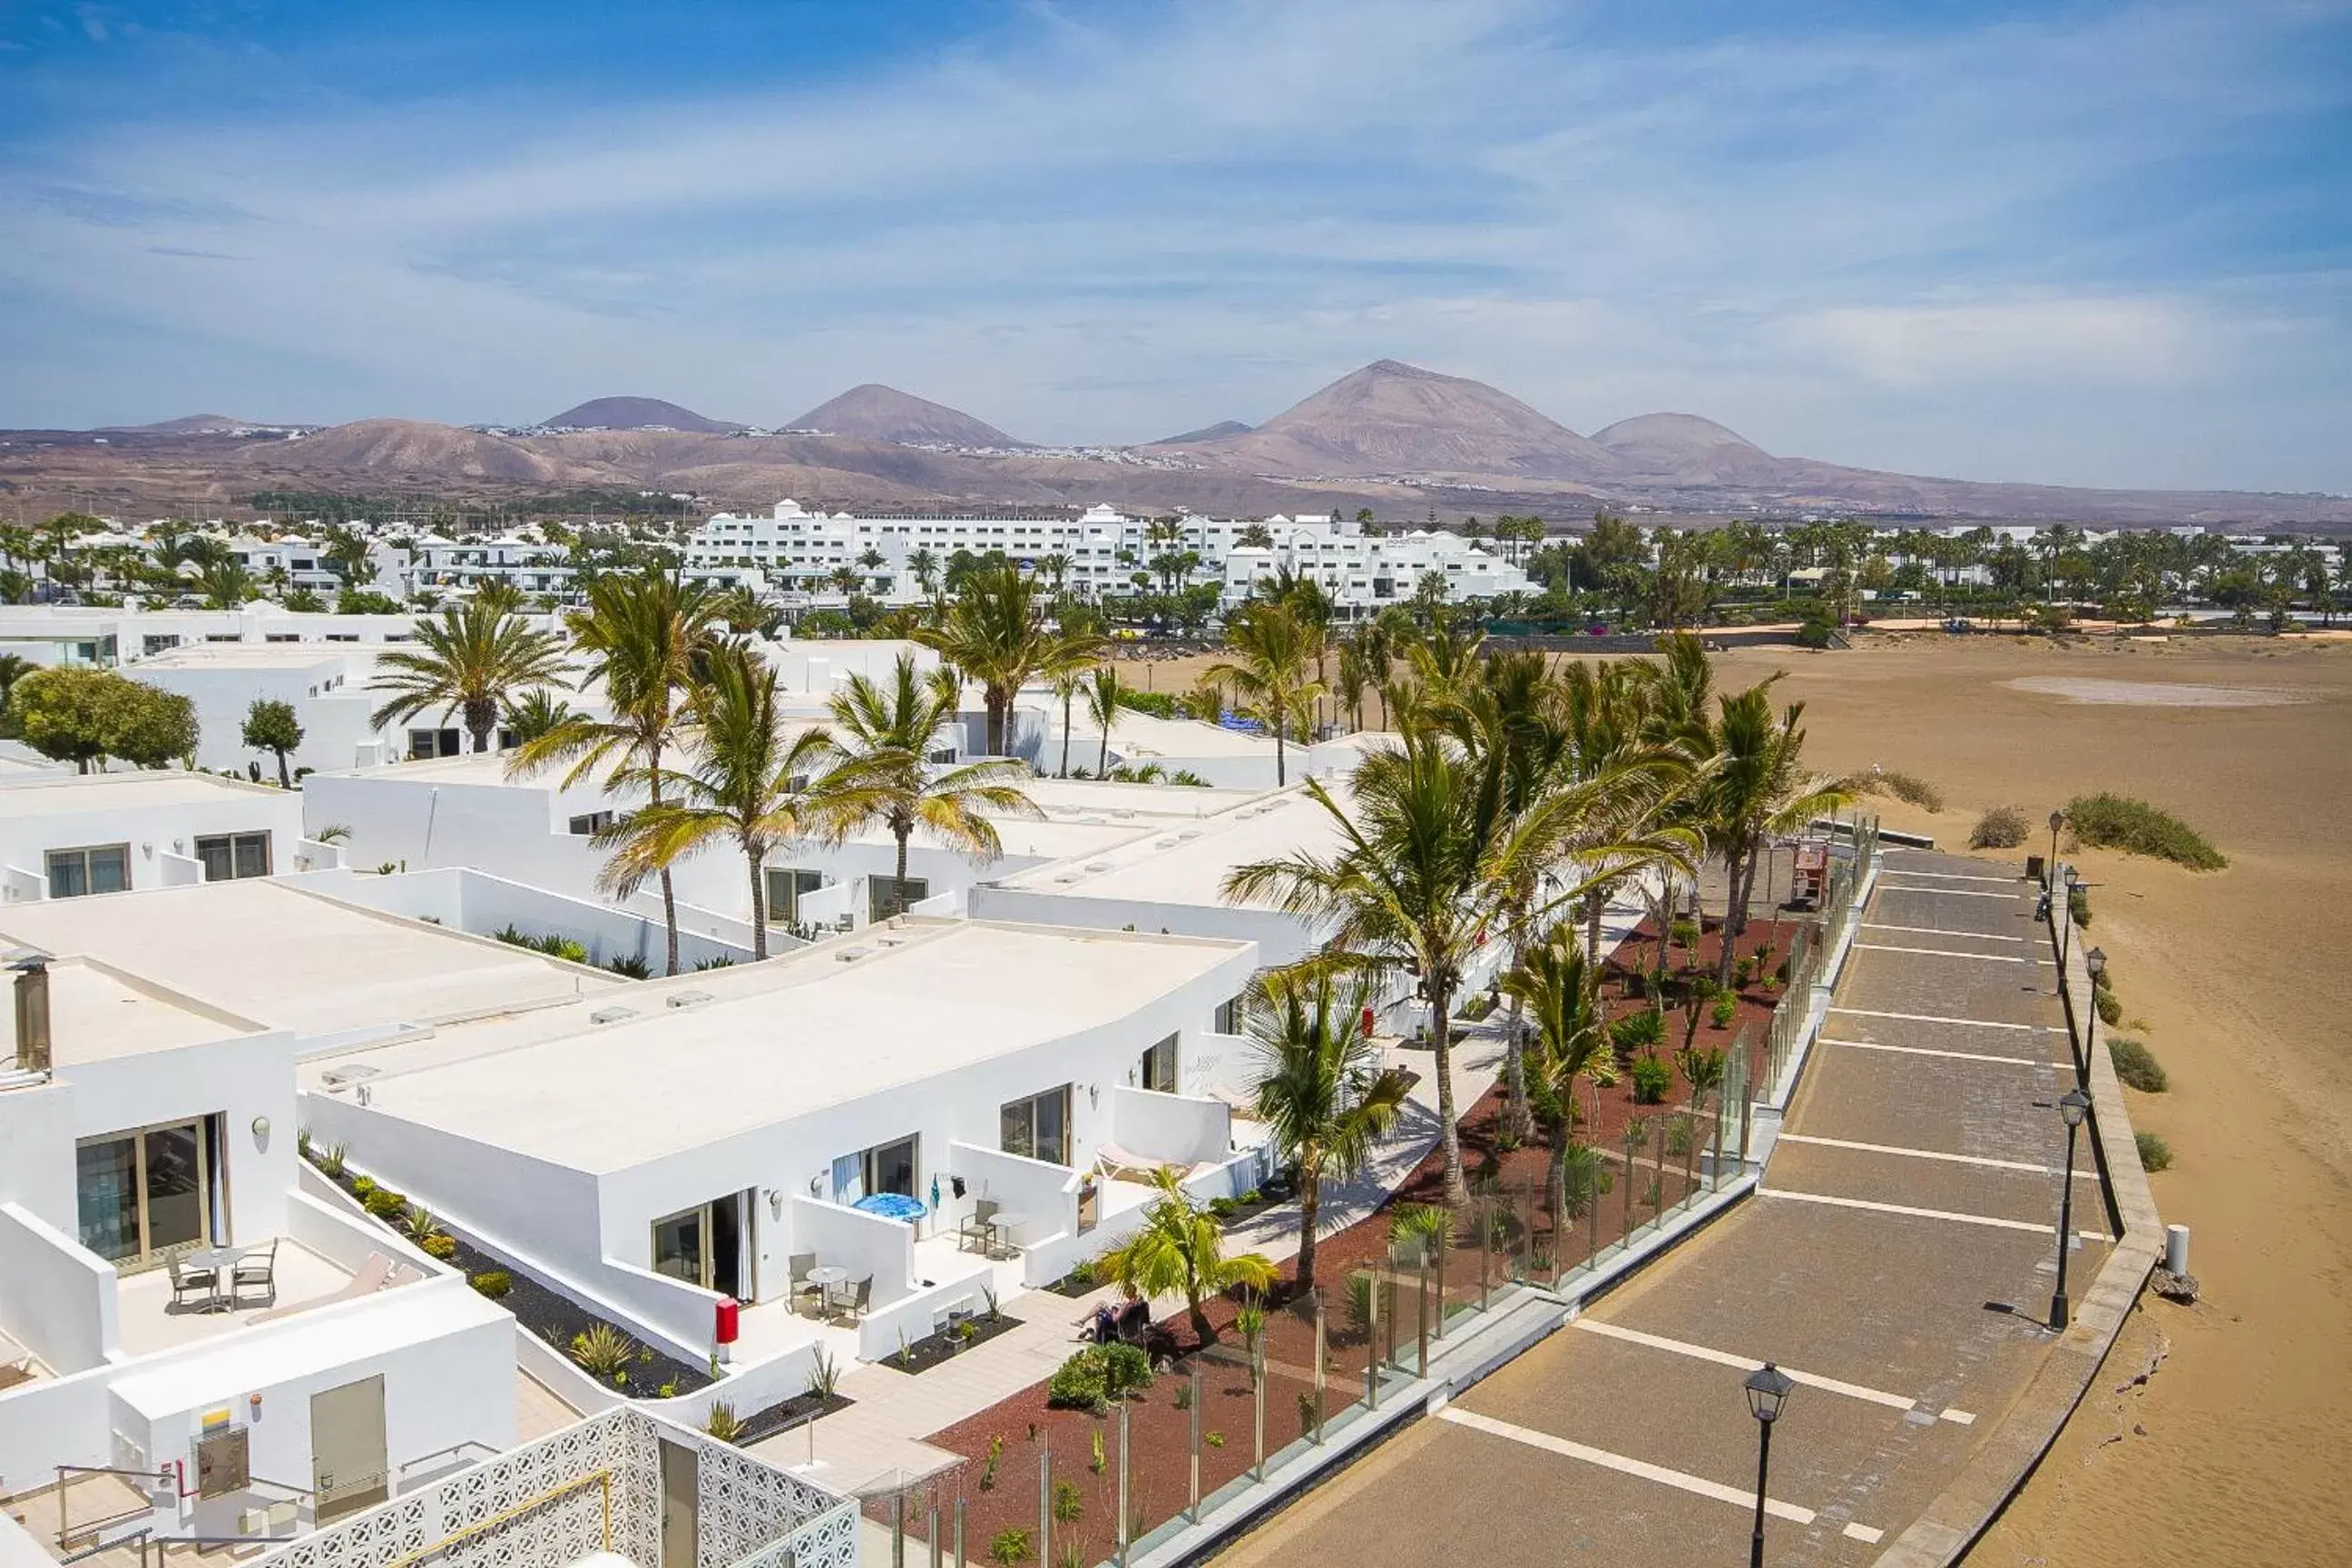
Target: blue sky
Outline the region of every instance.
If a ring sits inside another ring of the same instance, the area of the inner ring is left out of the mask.
[[[889,382],[1037,440],[1141,440],[1232,416],[1256,422],[1362,362],[1391,356],[1495,383],[1580,431],[1655,408],[1709,415],[1774,450],[1917,472],[2080,483],[2352,490],[2352,6],[2336,0],[2155,5],[1564,5],[1500,0],[1202,0],[1198,3],[488,5],[27,4],[0,12],[0,425],[126,424],[204,410],[268,418],[530,420],[599,394],[664,395],[720,417],[776,424],[861,380]]]

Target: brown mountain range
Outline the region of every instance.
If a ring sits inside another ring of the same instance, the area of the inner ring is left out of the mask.
[[[1637,416],[1585,437],[1486,384],[1384,360],[1345,376],[1254,429],[1233,422],[1131,448],[1118,462],[1033,448],[969,415],[880,385],[857,386],[794,420],[796,434],[754,437],[712,420],[713,431],[617,427],[636,420],[599,419],[604,427],[509,437],[402,419],[370,419],[289,438],[232,437],[208,417],[115,432],[0,432],[0,485],[31,513],[76,506],[131,516],[231,514],[259,489],[324,490],[492,504],[588,486],[697,493],[712,504],[764,510],[783,496],[827,505],[1083,506],[1104,500],[1133,509],[1242,515],[1370,510],[1385,521],[1507,511],[1577,521],[1603,505],[1678,516],[1856,514],[1879,517],[2352,528],[2352,499],[2313,495],[2091,489],[1905,476],[1771,454],[1715,422],[1678,412]]]

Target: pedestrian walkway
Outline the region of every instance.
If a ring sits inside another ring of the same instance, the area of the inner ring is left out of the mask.
[[[1231,1549],[1223,1563],[1285,1562],[1310,1544],[1317,1559],[1400,1564],[1466,1552],[1491,1564],[1735,1563],[1745,1553],[1756,1500],[1757,1431],[1740,1386],[1748,1368],[1770,1358],[1799,1379],[1774,1435],[1768,1503],[1770,1562],[1844,1564],[1870,1563],[1959,1472],[2046,1357],[2066,1139],[2054,1102],[2071,1083],[2062,1016],[2032,886],[2000,864],[1925,851],[1892,849],[1757,1196],[1553,1336]],[[2097,1181],[2077,1168],[2074,1280],[2086,1289],[2106,1250]]]

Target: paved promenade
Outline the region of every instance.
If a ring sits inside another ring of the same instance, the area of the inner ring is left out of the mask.
[[[2053,1102],[2070,1085],[2062,1014],[2032,890],[2010,865],[1896,848],[1886,866],[1759,1194],[1575,1322],[1235,1545],[1221,1562],[1269,1564],[1310,1550],[1318,1560],[1410,1563],[1464,1554],[1494,1563],[1737,1563],[1745,1555],[1754,1501],[1757,1433],[1740,1385],[1749,1365],[1769,1356],[1800,1380],[1774,1436],[1767,1557],[1774,1563],[1869,1563],[1956,1478],[2045,1359],[2065,1133]],[[2079,1300],[2105,1256],[2105,1211],[2095,1175],[2078,1175],[2071,1284]]]

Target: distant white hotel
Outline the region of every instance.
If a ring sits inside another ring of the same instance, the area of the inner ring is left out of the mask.
[[[690,535],[684,550],[690,567],[755,569],[780,584],[822,587],[844,568],[858,575],[862,589],[888,603],[909,603],[928,595],[913,563],[925,551],[937,574],[959,551],[981,556],[993,550],[1035,569],[1059,557],[1061,582],[1081,594],[1097,595],[1127,589],[1138,576],[1157,577],[1152,562],[1170,553],[1197,555],[1196,579],[1220,583],[1227,606],[1247,598],[1252,584],[1274,577],[1282,567],[1318,582],[1342,608],[1370,610],[1410,598],[1425,574],[1441,574],[1454,600],[1492,597],[1528,587],[1524,571],[1448,532],[1368,533],[1357,523],[1334,518],[1276,516],[1256,521],[1182,516],[1169,525],[1099,504],[1073,518],[1060,513],[952,513],[871,516],[810,510],[786,499],[767,516],[719,513]]]

